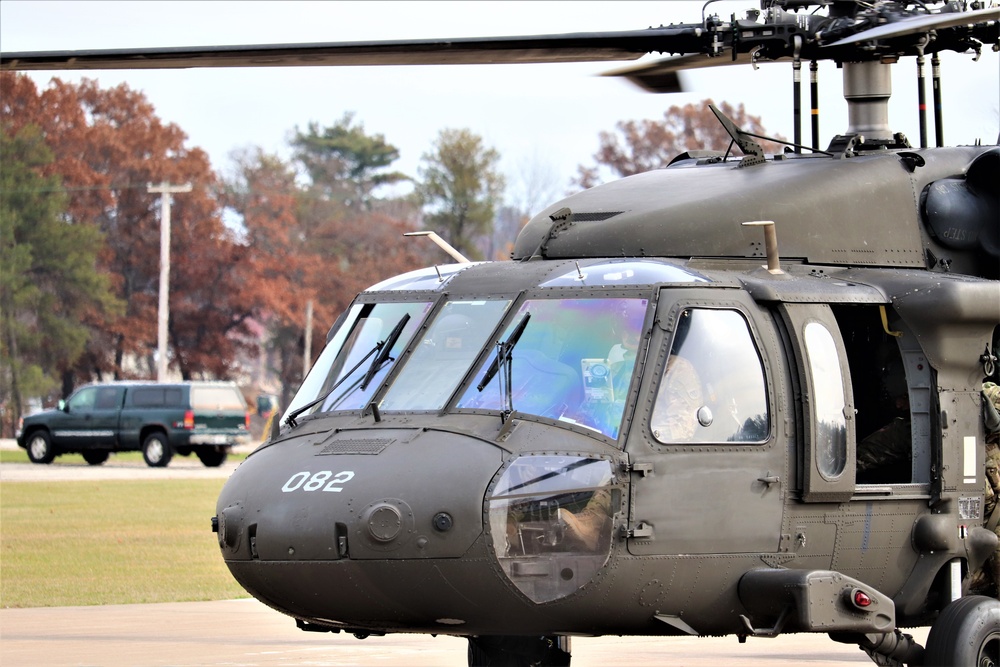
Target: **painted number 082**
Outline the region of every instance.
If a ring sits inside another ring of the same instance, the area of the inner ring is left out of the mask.
[[[335,474],[331,471],[326,470],[313,473],[306,471],[295,473],[283,486],[281,490],[286,493],[300,490],[307,491],[341,492],[343,484],[351,480],[356,474],[352,471],[344,471]]]

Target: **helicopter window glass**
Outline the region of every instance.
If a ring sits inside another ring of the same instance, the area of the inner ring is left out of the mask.
[[[670,353],[659,387],[650,420],[652,434],[660,443],[757,443],[766,441],[770,431],[768,400],[762,361],[745,317],[736,310],[687,309],[680,314],[671,345]]]
[[[506,341],[527,313],[531,316],[512,352],[510,400],[515,412],[549,418],[591,429],[611,438],[618,437],[631,384],[648,300],[635,298],[601,298],[597,299],[555,299],[526,301],[512,318],[500,341]],[[504,410],[506,405],[505,373],[499,371],[480,392],[477,386],[485,371],[480,369],[458,404],[459,408]],[[487,366],[496,356],[495,352],[487,356]]]
[[[446,303],[434,320],[379,406],[384,410],[436,410],[442,408],[459,384],[497,326],[511,301],[456,301]]]
[[[387,279],[368,288],[366,292],[381,291],[426,290],[440,290],[457,273],[475,264],[473,263],[463,263],[424,268],[413,271]]]
[[[804,328],[805,349],[813,393],[812,410],[816,426],[815,439],[816,462],[819,471],[825,478],[835,478],[843,473],[847,458],[847,427],[845,413],[846,406],[843,377],[835,341],[829,330],[818,322],[808,322]]]
[[[697,273],[676,265],[660,261],[627,259],[629,260],[615,260],[593,264],[575,266],[570,270],[542,283],[540,287],[594,286],[645,285],[667,283],[710,282],[707,278]]]
[[[327,397],[305,414],[336,410],[356,410],[365,407],[391,368],[392,363],[406,347],[432,305],[428,302],[408,303],[355,304],[340,328],[327,345],[289,406],[285,415],[323,396]],[[407,314],[409,318],[389,353],[389,359],[379,367],[365,388],[361,386],[373,362],[378,355],[377,344],[385,342],[390,334]]]
[[[516,459],[499,479],[488,502],[489,522],[494,551],[505,573],[515,586],[537,604],[565,597],[587,583],[606,563],[611,548],[615,508],[621,504],[620,489],[615,485],[611,461],[582,457],[581,456],[523,456]]]

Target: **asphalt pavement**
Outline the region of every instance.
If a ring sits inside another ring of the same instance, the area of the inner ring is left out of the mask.
[[[5,667],[135,666],[140,667],[248,666],[259,667],[318,666],[361,667],[459,667],[467,664],[467,641],[457,637],[417,635],[392,635],[359,640],[351,635],[303,632],[297,629],[293,620],[250,599],[228,601],[0,610],[0,663]],[[629,667],[714,667],[733,664],[742,667],[845,667],[874,664],[855,646],[837,644],[823,635],[784,635],[773,639],[751,638],[741,645],[735,637],[713,638],[586,637],[572,639],[573,667],[594,667],[628,663]],[[924,640],[927,631],[919,629],[912,634]]]

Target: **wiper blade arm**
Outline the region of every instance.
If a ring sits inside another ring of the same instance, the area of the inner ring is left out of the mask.
[[[371,380],[388,357],[389,353],[401,334],[411,316],[406,312],[387,337],[385,341],[377,342],[373,348],[353,367],[345,374],[323,395],[292,412],[285,420],[286,425],[294,428],[297,424],[295,418],[312,407],[323,402],[362,366],[372,355],[376,355],[371,364],[360,386],[361,391],[366,389]]]
[[[524,331],[530,318],[530,311],[523,316],[523,317],[505,341],[497,343],[498,352],[496,356],[485,372],[477,386],[478,391],[482,392],[485,387],[493,378],[499,369],[501,364],[509,361],[514,347],[517,343]]]
[[[310,408],[323,402],[361,366],[370,357],[381,349],[383,343],[379,342],[347,373],[340,378],[327,392],[318,398],[302,406],[291,413],[285,418],[285,424],[291,427],[297,426],[295,418]]]
[[[386,360],[390,360],[389,355],[393,347],[399,338],[410,317],[409,312],[404,314],[388,336],[385,341],[375,347],[380,351],[373,360],[360,386],[361,391],[366,390],[369,384]]]

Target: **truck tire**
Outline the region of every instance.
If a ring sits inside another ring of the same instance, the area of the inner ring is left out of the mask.
[[[37,464],[49,464],[55,459],[55,451],[52,445],[50,436],[48,432],[44,430],[35,430],[29,437],[27,443],[27,452],[30,461]]]
[[[198,447],[195,450],[199,459],[205,467],[219,467],[225,462],[228,453],[225,448],[207,447]]]
[[[93,466],[100,465],[107,461],[109,457],[109,452],[101,450],[89,450],[82,452],[82,457],[89,465]]]
[[[147,436],[144,441],[142,447],[143,458],[148,466],[153,467],[163,467],[167,466],[173,454],[165,434],[158,431],[154,431]]]
[[[976,666],[1000,664],[1000,600],[984,596],[967,596],[954,601],[946,606],[932,626],[928,636],[923,664],[944,667]]]

